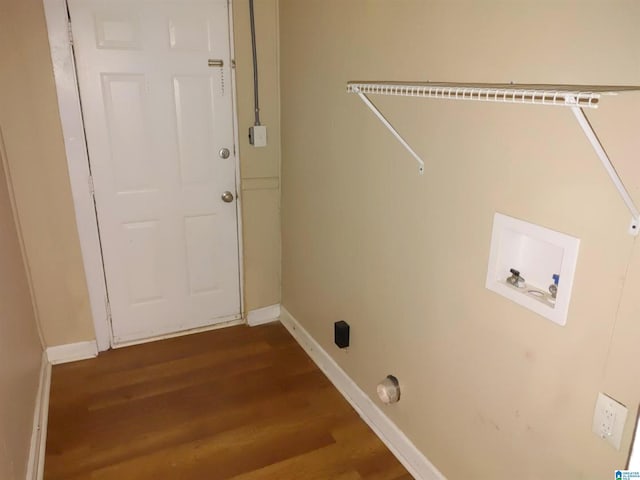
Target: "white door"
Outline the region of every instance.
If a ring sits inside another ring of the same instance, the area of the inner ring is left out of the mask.
[[[240,318],[240,298],[236,195],[236,160],[233,143],[233,112],[230,67],[228,0],[68,0],[73,39],[109,299],[114,342],[119,343],[210,325]]]

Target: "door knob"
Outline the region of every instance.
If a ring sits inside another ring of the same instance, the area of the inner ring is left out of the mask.
[[[229,158],[230,154],[230,152],[228,148],[222,148],[219,152],[219,154],[220,158],[225,159]]]
[[[221,198],[224,202],[229,203],[233,201],[234,197],[234,196],[230,191],[226,191],[222,194]]]

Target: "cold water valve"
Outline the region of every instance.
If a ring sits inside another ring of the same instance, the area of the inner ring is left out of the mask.
[[[553,282],[549,287],[549,291],[553,299],[556,299],[558,288],[559,282],[559,278],[560,278],[559,274],[553,274],[552,276]]]

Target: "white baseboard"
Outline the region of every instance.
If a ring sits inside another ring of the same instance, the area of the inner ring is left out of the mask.
[[[98,350],[96,340],[92,341],[88,341],[50,347],[46,348],[46,353],[48,360],[52,365],[77,361],[92,358],[98,356]]]
[[[280,318],[281,308],[280,304],[273,305],[249,311],[247,317],[247,324],[250,326],[255,326],[264,324],[276,321]]]
[[[403,433],[357,385],[283,306],[280,318],[281,322],[312,359],[364,420],[411,474],[415,478],[421,480],[446,480],[431,462],[427,459]]]
[[[34,411],[33,427],[29,455],[26,480],[39,480],[43,479],[48,416],[50,387],[51,379],[51,365],[48,360],[45,352],[43,352],[39,379],[39,384]]]

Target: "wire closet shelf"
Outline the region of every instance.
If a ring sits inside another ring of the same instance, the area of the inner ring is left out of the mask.
[[[448,82],[401,82],[379,81],[348,81],[347,92],[356,94],[404,147],[417,160],[420,175],[424,174],[424,161],[383,115],[366,94],[453,100],[461,100],[500,103],[541,105],[569,107],[579,124],[632,216],[629,233],[635,236],[640,233],[640,212],[620,178],[585,113],[584,108],[598,108],[602,95],[616,95],[623,92],[640,91],[640,86],[569,85],[531,84],[458,83]]]

